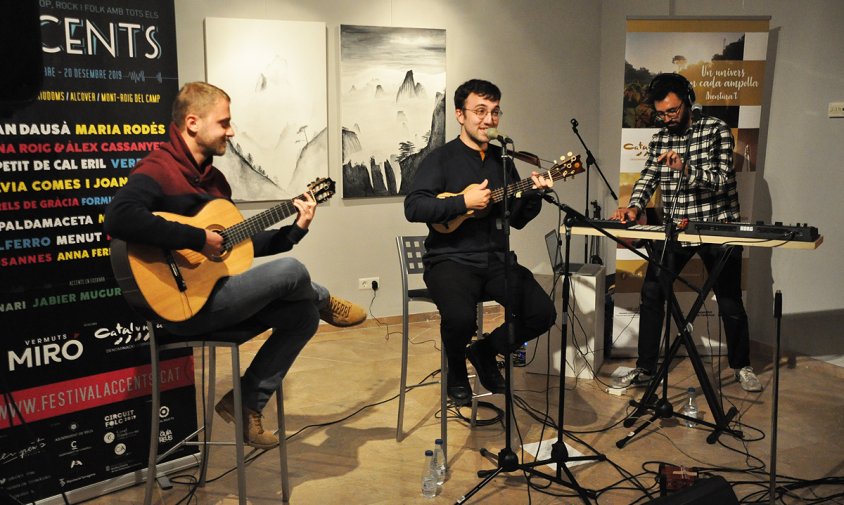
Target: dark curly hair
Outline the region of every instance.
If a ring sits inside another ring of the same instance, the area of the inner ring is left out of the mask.
[[[501,95],[500,89],[494,84],[486,80],[472,79],[461,84],[456,90],[454,96],[455,109],[463,109],[465,101],[469,94],[474,93],[484,98],[495,102],[500,101]]]

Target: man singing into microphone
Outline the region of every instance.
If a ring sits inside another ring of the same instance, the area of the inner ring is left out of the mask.
[[[739,221],[739,204],[733,162],[734,142],[728,125],[714,117],[700,117],[699,106],[694,105],[695,92],[688,80],[679,74],[658,74],[649,85],[647,100],[655,110],[655,116],[661,127],[649,144],[647,160],[639,178],[634,186],[628,206],[616,211],[612,218],[627,221],[638,220],[656,188],[661,189],[664,219],[718,222]],[[750,365],[749,333],[747,317],[741,298],[742,247],[734,247],[713,289],[716,296],[726,336],[729,364],[742,388],[747,391],[758,392],[763,388]],[[620,385],[647,384],[657,367],[660,337],[664,316],[665,297],[659,282],[657,269],[649,263],[641,292],[640,320],[637,367],[619,381]],[[664,262],[673,272],[679,272],[696,253],[701,259],[708,273],[714,268],[721,254],[717,245],[693,245],[673,242],[668,245]],[[663,243],[657,241],[653,251],[662,251]]]
[[[441,316],[441,336],[448,363],[448,395],[456,405],[466,405],[471,399],[472,393],[467,376],[466,357],[471,361],[484,387],[493,393],[504,393],[505,383],[497,367],[497,354],[512,352],[523,343],[547,331],[556,319],[554,306],[528,269],[518,264],[512,254],[505,293],[505,233],[501,213],[502,202],[491,202],[491,190],[505,186],[500,147],[490,144],[489,128],[497,128],[502,112],[499,106],[501,94],[499,88],[488,81],[472,79],[459,86],[454,94],[455,116],[460,126],[459,136],[429,154],[422,162],[405,201],[405,214],[408,221],[428,223],[429,232],[425,244],[426,248],[424,280]],[[467,346],[477,329],[476,318],[477,302],[492,299],[501,304],[512,303],[509,309],[515,324],[515,342],[510,341],[506,324],[499,326],[485,338]],[[510,225],[521,230],[541,209],[540,191],[536,194],[510,200]],[[471,211],[473,217],[458,224],[449,225],[445,234],[431,226],[446,223]],[[536,189],[545,190],[554,183],[533,172],[531,178]],[[507,184],[518,181],[520,176],[511,162],[507,162]]]

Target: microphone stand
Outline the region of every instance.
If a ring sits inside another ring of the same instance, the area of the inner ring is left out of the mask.
[[[683,158],[683,165],[680,171],[678,179],[668,215],[665,220],[665,236],[657,271],[661,289],[665,300],[665,318],[663,324],[664,360],[668,361],[670,352],[671,319],[672,317],[670,305],[676,296],[672,288],[672,281],[663,272],[664,261],[670,244],[674,242],[677,232],[675,218],[680,191],[685,181],[686,169],[690,159],[691,142],[695,132],[695,128],[692,124],[692,131],[686,140]],[[662,379],[662,396],[655,405],[655,414],[667,419],[673,415],[683,416],[673,412],[673,407],[668,400],[668,376],[667,371]],[[668,266],[672,271],[676,271],[676,266],[672,263]],[[648,401],[648,397],[642,397],[643,404]],[[625,444],[628,439],[624,439]]]
[[[512,448],[512,428],[513,414],[511,361],[513,352],[505,352],[505,410],[505,445],[496,456],[483,447],[480,451],[481,455],[496,463],[496,469],[478,471],[478,476],[484,479],[456,501],[455,505],[463,504],[500,473],[520,470],[546,479],[575,490],[586,505],[590,504],[589,498],[597,498],[597,493],[591,490],[587,490],[578,485],[574,477],[565,465],[565,461],[582,460],[606,460],[604,455],[592,456],[569,457],[565,445],[562,440],[562,427],[564,384],[565,373],[561,372],[561,386],[560,391],[558,440],[552,447],[552,459],[547,461],[538,461],[528,464],[520,463],[518,457]],[[503,174],[502,225],[505,243],[504,284],[505,298],[505,322],[508,332],[508,347],[512,347],[516,340],[512,308],[513,294],[508,286],[511,266],[514,257],[510,249],[510,213],[508,187],[508,162],[512,163],[514,152],[507,149],[507,143],[513,143],[508,139],[498,138],[502,144],[501,159]],[[556,477],[545,475],[532,467],[551,462],[558,463]],[[567,242],[565,265],[568,269],[569,246]],[[561,479],[561,471],[565,471],[570,483]],[[564,288],[564,299],[567,299],[567,288]]]
[[[681,168],[669,212],[665,218],[664,233],[665,237],[659,261],[656,265],[660,288],[663,294],[665,307],[665,315],[663,323],[664,361],[669,361],[670,349],[671,321],[672,317],[671,305],[676,298],[672,288],[672,280],[664,274],[665,258],[669,245],[675,241],[677,229],[674,219],[676,212],[679,194],[685,180],[686,167],[690,158],[690,150],[691,140],[694,134],[694,129],[686,141],[682,168]],[[673,414],[682,418],[683,414],[675,413],[672,405],[668,399],[668,376],[667,371],[662,377],[653,377],[654,381],[661,379],[662,395],[654,405],[654,417],[670,418]],[[617,443],[621,449],[632,437],[632,433]],[[644,395],[640,404],[646,404],[650,398]],[[673,262],[667,266],[672,271],[676,271],[676,266]],[[643,424],[643,428],[651,423],[650,422]],[[653,252],[649,246],[649,252]],[[682,327],[679,331],[685,331]],[[673,254],[670,258],[674,258]]]
[[[520,463],[517,456],[511,447],[511,439],[513,414],[511,362],[512,352],[506,352],[505,357],[505,447],[495,456],[483,447],[480,454],[496,463],[496,469],[478,471],[478,476],[484,478],[481,482],[457,500],[455,505],[463,504],[501,472],[511,472],[519,470],[574,490],[585,505],[590,505],[590,499],[597,499],[598,492],[580,486],[566,464],[572,461],[605,461],[606,457],[602,454],[591,456],[570,456],[563,440],[564,429],[565,363],[561,362],[558,408],[557,441],[552,443],[551,458],[527,463]],[[504,173],[504,192],[502,214],[506,250],[504,287],[506,292],[505,315],[510,347],[515,341],[515,329],[510,308],[513,295],[507,287],[509,271],[511,266],[509,206],[507,190],[507,162],[514,158],[504,145],[502,151],[502,162]],[[553,203],[567,212],[566,244],[564,263],[563,304],[563,324],[561,334],[561,349],[566,349],[567,331],[567,320],[570,285],[570,247],[572,215],[581,218],[585,218],[573,209],[552,199],[549,195],[543,193],[542,198]],[[554,475],[545,474],[534,467],[556,463],[556,471]],[[562,472],[565,472],[567,480],[563,479]]]
[[[590,168],[593,164],[604,181],[606,187],[616,202],[619,200],[605,176],[592,153],[581,136],[577,128],[579,124],[575,118],[571,119],[572,130],[577,137],[584,148],[586,153],[586,203],[583,215],[588,215],[589,211],[590,187]],[[584,245],[584,263],[589,263],[589,242],[588,239]]]
[[[520,465],[511,443],[512,421],[511,362],[513,353],[508,351],[504,354],[505,358],[504,376],[505,382],[505,406],[504,410],[505,418],[505,445],[495,457],[485,448],[480,449],[481,455],[495,461],[498,465],[494,471],[478,471],[479,477],[484,477],[480,483],[456,501],[456,505],[464,503],[501,472],[512,472],[518,470]],[[508,190],[508,162],[512,163],[513,155],[506,145],[513,142],[509,139],[501,137],[497,139],[502,143],[501,154],[501,160],[503,175],[503,193],[501,213],[502,227],[504,234],[504,267],[505,317],[505,322],[508,333],[508,348],[512,346],[515,341],[515,327],[512,317],[512,294],[508,288],[511,262],[513,257],[510,248],[510,206]]]
[[[584,503],[589,504],[589,498],[597,499],[597,494],[594,490],[586,489],[580,486],[567,465],[568,462],[605,461],[607,456],[599,453],[591,456],[570,456],[563,438],[564,432],[565,377],[566,361],[563,355],[560,362],[559,385],[558,394],[557,439],[552,445],[550,457],[523,465],[524,469],[531,474],[572,489],[576,492]],[[567,347],[568,333],[568,317],[570,294],[570,266],[571,232],[572,224],[577,221],[589,221],[586,217],[565,204],[558,201],[549,194],[545,193],[541,197],[546,201],[556,206],[566,214],[564,221],[565,227],[565,246],[563,260],[563,276],[562,295],[560,345],[564,356]],[[556,463],[556,471],[554,475],[548,475],[535,469],[538,467]],[[564,471],[568,481],[563,480],[562,475]]]
[[[776,497],[777,433],[778,405],[779,373],[781,353],[781,332],[782,310],[782,293],[778,289],[775,294],[774,307],[774,317],[776,320],[776,337],[774,351],[773,384],[772,395],[771,433],[770,454],[770,461],[769,465],[770,471],[769,493],[770,505],[776,505]]]

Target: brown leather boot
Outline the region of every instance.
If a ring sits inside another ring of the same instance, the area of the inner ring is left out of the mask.
[[[265,431],[262,425],[262,414],[254,411],[246,407],[243,407],[243,419],[244,423],[243,430],[244,441],[246,445],[261,449],[269,449],[278,445],[279,441],[278,437],[270,431]],[[233,423],[235,419],[234,402],[232,389],[223,396],[223,397],[215,406],[215,410],[227,423]]]
[[[320,311],[320,316],[322,320],[334,326],[341,327],[346,327],[356,325],[362,323],[367,317],[366,311],[360,306],[342,298],[331,295],[328,306]]]

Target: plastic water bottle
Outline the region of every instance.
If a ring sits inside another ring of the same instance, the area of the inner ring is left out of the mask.
[[[696,389],[693,387],[689,387],[687,391],[688,397],[684,406],[681,412],[684,415],[696,419],[698,418],[698,410],[696,404]],[[688,427],[694,427],[697,423],[691,420],[683,419],[684,424]]]
[[[441,485],[445,482],[446,470],[445,454],[443,448],[443,440],[439,438],[435,440],[435,446],[433,452],[432,466],[433,466],[437,478],[436,481],[437,485]]]
[[[436,472],[432,464],[433,456],[433,450],[425,450],[425,464],[423,468],[421,482],[422,486],[422,495],[427,498],[432,498],[436,497],[437,491],[437,479]]]

